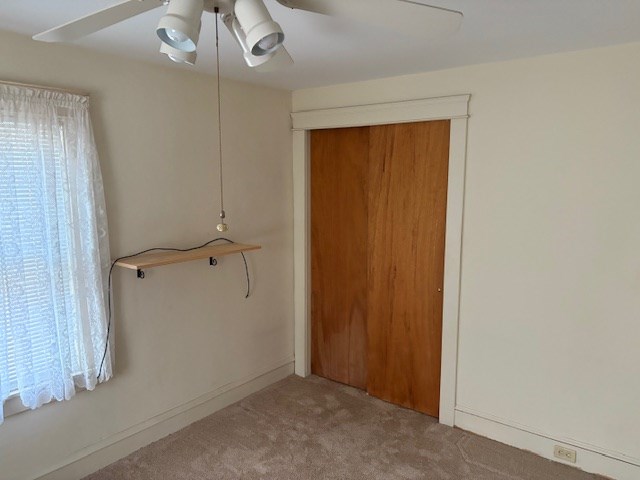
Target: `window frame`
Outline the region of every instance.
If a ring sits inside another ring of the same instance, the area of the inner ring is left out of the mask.
[[[16,415],[32,409],[22,403],[20,391],[12,385],[8,395],[0,405],[0,419]],[[74,385],[74,392],[72,396],[80,392],[91,390],[107,380],[112,376],[111,372],[106,379],[101,380],[99,379],[88,387],[80,385],[86,380],[86,372],[82,372],[80,366],[72,365],[69,373]],[[65,103],[55,107],[56,111],[55,121],[51,127],[55,132],[57,130],[61,138],[61,145],[64,147],[66,143],[64,139],[66,132],[65,128],[72,118],[68,116],[68,107]],[[13,84],[0,81],[0,85],[8,84],[11,87],[23,87],[27,89],[39,90],[56,93],[60,92],[81,97],[88,97],[89,95],[83,92],[79,93],[59,90],[54,88],[17,84]],[[59,403],[66,400],[64,399],[59,400],[52,398],[36,408],[39,409],[48,404]],[[38,112],[33,114],[38,118],[44,116]],[[91,137],[93,135],[91,126],[89,124],[89,133]],[[58,162],[57,155],[52,155],[52,159]],[[90,142],[95,150],[94,140],[91,138]],[[109,331],[107,326],[105,327],[108,336]],[[103,260],[103,271],[104,269],[104,258]],[[73,229],[66,228],[68,231]],[[100,174],[98,165],[98,174]],[[104,203],[102,206],[104,211]],[[100,366],[102,370],[102,364]]]

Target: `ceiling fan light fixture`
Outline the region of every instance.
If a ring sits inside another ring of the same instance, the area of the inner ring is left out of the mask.
[[[273,58],[276,52],[273,52],[269,54],[258,56],[251,54],[251,52],[244,52],[243,57],[245,62],[249,67],[254,68],[262,65],[266,63]]]
[[[193,66],[196,62],[197,56],[197,51],[189,52],[185,52],[181,50],[176,49],[167,44],[163,42],[160,48],[160,52],[167,55],[169,59],[177,63],[181,63]]]
[[[185,52],[195,52],[199,38],[201,26],[201,19],[204,9],[204,0],[171,0],[168,7],[167,12],[161,19],[159,23],[156,31],[160,39],[166,44],[175,49]]]
[[[247,36],[247,42],[251,49],[251,53],[256,56],[261,56],[273,53],[280,47],[284,40],[284,34],[276,22],[270,22],[270,24],[264,23],[251,30]]]
[[[222,19],[224,24],[231,33],[233,37],[241,48],[243,52],[243,57],[246,64],[252,68],[260,66],[272,59],[276,52],[271,53],[259,56],[253,55],[248,46],[245,34],[238,20],[234,14],[223,14]]]
[[[262,0],[237,0],[234,9],[234,13],[245,34],[246,45],[253,56],[262,56],[270,54],[276,51],[284,41],[285,36],[279,24],[272,19]]]

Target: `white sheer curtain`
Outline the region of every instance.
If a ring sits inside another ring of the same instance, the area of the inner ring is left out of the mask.
[[[3,402],[17,393],[26,407],[33,409],[53,400],[64,400],[73,397],[76,387],[90,389],[111,377],[111,352],[108,348],[99,380],[98,375],[107,336],[107,292],[110,261],[103,186],[89,115],[88,97],[33,88],[0,84],[0,424],[3,420]]]

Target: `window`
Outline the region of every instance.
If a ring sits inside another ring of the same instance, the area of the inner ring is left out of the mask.
[[[106,293],[109,258],[106,219],[101,178],[89,117],[87,98],[59,92],[0,84],[0,403],[16,393],[27,408],[36,408],[48,401],[70,399],[77,387],[93,389],[97,383],[111,377],[111,354],[105,350],[107,330]]]

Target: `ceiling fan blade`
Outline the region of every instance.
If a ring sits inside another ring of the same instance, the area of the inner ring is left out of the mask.
[[[331,16],[344,17],[401,32],[407,35],[419,38],[432,39],[436,37],[455,33],[460,27],[464,15],[460,12],[432,6],[410,0],[276,0],[281,4],[287,7]]]
[[[254,68],[254,70],[262,73],[278,71],[286,68],[293,65],[294,61],[284,46],[283,44],[277,51],[273,57],[267,62]]]
[[[33,36],[34,40],[49,42],[70,42],[125,20],[132,17],[163,5],[162,0],[128,0],[86,16]]]

